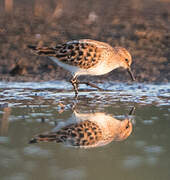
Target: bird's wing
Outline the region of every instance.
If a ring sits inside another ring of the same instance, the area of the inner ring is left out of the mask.
[[[88,120],[78,123],[74,124],[71,124],[67,126],[62,128],[56,132],[51,132],[47,134],[41,134],[32,139],[31,139],[30,143],[43,142],[49,142],[53,141],[58,142],[62,142],[68,145],[79,147],[85,147],[85,148],[89,147],[93,147],[97,146],[102,139],[102,131],[98,125]]]
[[[70,41],[64,44],[58,45],[55,47],[45,47],[27,46],[30,48],[37,54],[40,55],[52,57],[57,57],[55,58],[63,63],[79,67],[83,69],[87,69],[97,64],[100,59],[102,52],[106,47],[107,44],[96,41],[91,40],[87,40],[83,39],[85,40],[71,41]]]

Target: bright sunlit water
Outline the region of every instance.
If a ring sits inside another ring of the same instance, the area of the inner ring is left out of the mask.
[[[29,140],[37,134],[51,131],[58,122],[65,122],[73,115],[72,107],[75,102],[74,95],[68,82],[57,82],[29,83],[9,83],[1,82],[0,85],[0,146],[0,172],[2,180],[39,179],[43,180],[48,179],[98,179],[141,180],[145,179],[156,180],[168,180],[170,176],[169,166],[170,162],[170,145],[169,141],[170,133],[170,84],[163,85],[143,84],[127,84],[119,83],[97,84],[110,91],[96,91],[85,86],[80,86],[80,92],[76,107],[78,112],[87,113],[102,112],[120,120],[125,118],[134,105],[136,109],[134,115],[131,116],[133,124],[133,130],[129,137],[125,140],[120,142],[113,141],[107,145],[101,147],[85,149],[79,148],[69,147],[61,143],[51,143],[29,144]]]

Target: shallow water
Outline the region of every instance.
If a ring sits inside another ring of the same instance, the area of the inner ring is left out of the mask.
[[[12,83],[0,82],[0,118],[1,122],[0,131],[0,172],[2,180],[13,179],[77,179],[116,179],[137,180],[150,179],[159,180],[161,179],[168,180],[170,176],[169,166],[170,162],[170,146],[169,139],[170,133],[169,129],[170,113],[170,84],[163,85],[143,84],[129,84],[117,83],[99,84],[99,86],[108,89],[109,91],[99,91],[82,85],[77,103],[74,99],[74,94],[69,83],[55,81],[57,82],[29,83]],[[131,120],[133,124],[133,129],[131,134],[124,141],[113,141],[106,145],[87,149],[71,147],[62,143],[46,142],[48,143],[29,144],[30,139],[38,134],[50,131],[59,123],[67,122],[71,118],[73,113],[72,106],[76,104],[76,111],[83,114],[102,113],[120,120],[126,119],[130,109],[135,106],[136,110],[134,115],[128,116]]]

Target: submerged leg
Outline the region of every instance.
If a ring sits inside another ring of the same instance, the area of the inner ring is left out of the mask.
[[[77,76],[74,76],[70,81],[72,84],[75,92],[75,96],[77,99],[78,95],[78,85],[81,84],[87,84],[85,85],[89,86],[99,89],[97,90],[102,90],[100,91],[105,90],[101,88],[94,84],[90,82],[82,81],[81,82],[77,80]]]
[[[78,85],[77,76],[76,76],[72,78],[70,82],[72,83],[75,93],[75,96],[77,99],[78,95]]]

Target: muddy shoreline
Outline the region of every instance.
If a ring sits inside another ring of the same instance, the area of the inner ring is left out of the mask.
[[[97,4],[95,1],[86,1],[81,3],[77,0],[71,2],[66,0],[62,1],[57,1],[53,0],[49,2],[43,0],[31,1],[30,2],[18,0],[12,5],[16,8],[7,9],[4,4],[0,3],[0,79],[2,81],[42,81],[70,79],[70,74],[66,71],[56,65],[47,58],[34,56],[27,47],[28,44],[39,45],[49,45],[53,46],[59,43],[63,43],[70,40],[77,39],[88,38],[106,42],[113,46],[122,46],[128,49],[131,53],[133,57],[133,62],[132,69],[136,77],[138,82],[161,82],[165,83],[170,81],[170,21],[170,0],[140,1],[133,0],[127,1],[122,0],[108,1],[99,0]],[[89,79],[96,82],[101,82],[107,80],[112,81],[130,81],[129,74],[120,68],[106,75],[98,77],[80,77],[84,79]]]

